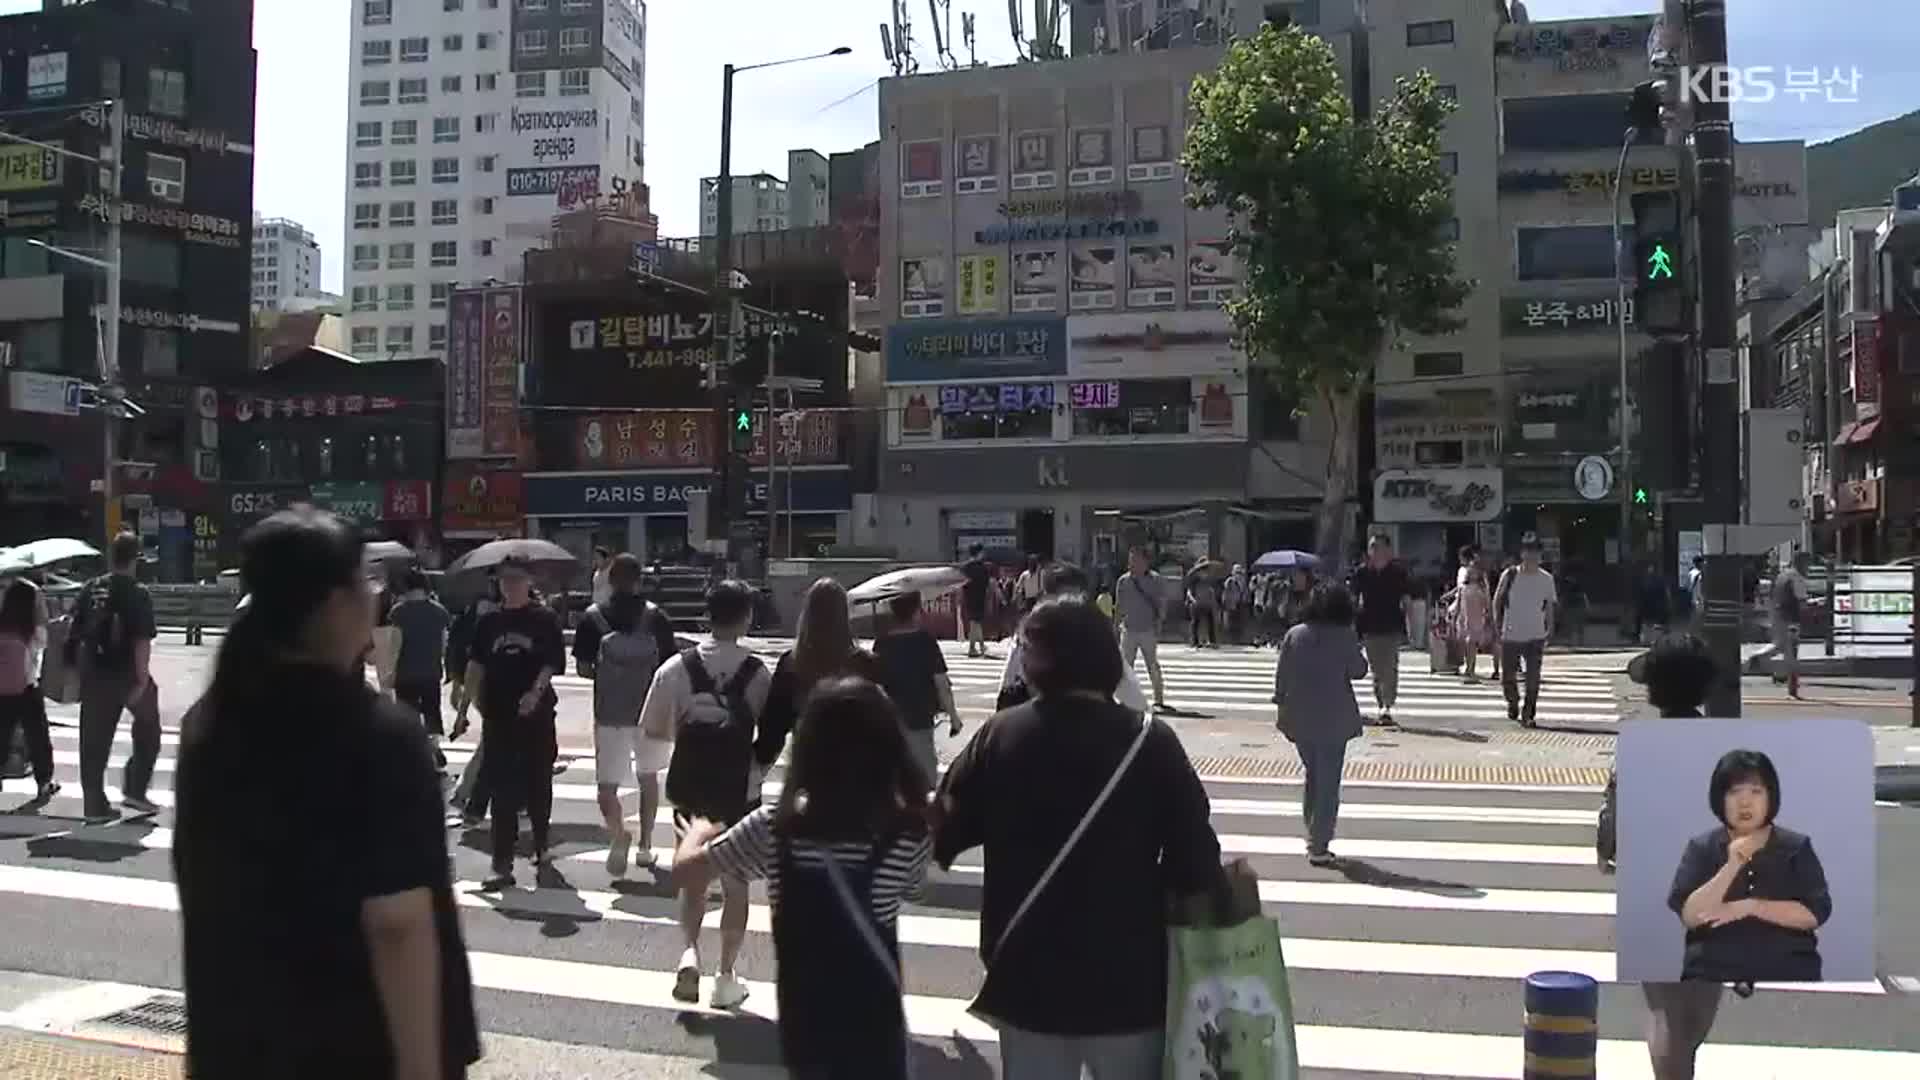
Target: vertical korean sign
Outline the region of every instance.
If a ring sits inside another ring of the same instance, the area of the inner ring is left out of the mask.
[[[447,375],[447,456],[452,459],[471,459],[483,456],[484,448],[481,397],[483,374],[482,294],[478,292],[457,292],[451,297]]]
[[[518,289],[496,289],[485,292],[485,315],[484,386],[482,402],[485,457],[512,457],[518,453],[518,398],[520,347],[520,294]]]

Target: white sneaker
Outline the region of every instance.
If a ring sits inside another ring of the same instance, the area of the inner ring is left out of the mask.
[[[744,982],[731,972],[723,972],[717,976],[711,1002],[712,1007],[719,1009],[734,1009],[741,1005],[749,995],[749,990]]]
[[[654,867],[658,861],[656,854],[651,848],[641,847],[632,854],[632,865],[637,869],[649,869]]]
[[[678,967],[675,984],[672,991],[672,997],[676,1000],[687,1002],[698,1002],[701,974],[698,956],[695,950],[687,949],[683,953]]]
[[[632,839],[629,833],[623,831],[612,835],[606,861],[606,868],[609,874],[615,877],[623,877],[627,868]]]

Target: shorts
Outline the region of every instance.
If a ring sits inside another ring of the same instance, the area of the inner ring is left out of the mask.
[[[667,767],[671,756],[672,744],[644,736],[639,725],[629,726],[595,726],[594,734],[596,783],[605,786],[635,787],[639,777],[656,775]]]
[[[743,793],[743,800],[737,812],[713,820],[727,827],[736,824],[750,812],[762,804],[761,790],[764,780],[764,772],[756,765],[749,772],[749,790]],[[694,817],[704,815],[694,815],[675,805],[672,815],[676,845],[685,835]]]

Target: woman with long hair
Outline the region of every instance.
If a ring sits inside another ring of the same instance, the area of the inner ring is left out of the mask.
[[[674,873],[682,885],[701,891],[715,873],[768,881],[778,976],[778,1008],[784,1061],[795,1078],[905,1080],[908,1054],[896,926],[901,906],[921,883],[932,847],[925,820],[928,784],[912,757],[901,721],[886,693],[864,678],[835,678],[813,688],[796,729],[788,774],[778,805],[760,807],[728,829],[702,820],[684,836],[674,859]]]
[[[53,777],[53,753],[39,671],[46,640],[43,605],[39,588],[26,578],[17,578],[8,585],[0,599],[0,761],[10,755],[16,726],[21,729],[38,793],[28,806],[43,806],[61,789]]]
[[[773,673],[767,704],[759,722],[755,759],[764,770],[776,762],[812,690],[823,681],[851,675],[879,684],[883,677],[874,655],[858,645],[852,633],[850,600],[844,587],[835,580],[823,577],[815,581],[805,593],[793,648],[780,655]]]
[[[244,537],[241,576],[250,601],[224,637],[210,688],[184,722],[176,786],[176,837],[172,853],[182,918],[188,1071],[199,1080],[356,1077],[371,1080],[450,1080],[480,1056],[467,962],[451,888],[450,867],[439,811],[440,791],[424,729],[414,713],[383,698],[354,673],[374,620],[373,599],[355,531],[330,514],[306,509],[276,513]],[[326,807],[320,829],[313,828],[316,807]]]

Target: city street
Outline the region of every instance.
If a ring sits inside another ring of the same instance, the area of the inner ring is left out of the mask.
[[[1498,688],[1427,677],[1424,657],[1412,654],[1401,708],[1409,732],[1371,733],[1356,747],[1336,849],[1346,861],[1340,870],[1312,870],[1304,859],[1297,786],[1265,715],[1271,651],[1163,649],[1171,701],[1189,715],[1172,718],[1205,776],[1225,852],[1252,862],[1267,910],[1282,922],[1306,1076],[1519,1076],[1522,978],[1541,968],[1581,970],[1603,981],[1600,1068],[1606,1077],[1647,1076],[1639,991],[1614,984],[1612,879],[1593,869],[1594,786],[1498,782],[1542,761],[1602,762],[1589,744],[1608,741],[1621,705],[1596,657],[1564,656],[1540,715],[1566,745],[1502,741]],[[759,889],[741,972],[755,987],[744,1014],[733,1018],[671,1001],[672,965],[678,953],[668,884],[648,870],[615,882],[606,874],[589,757],[575,757],[556,785],[556,842],[565,885],[482,896],[484,832],[453,835],[455,870],[484,1026],[513,1061],[541,1060],[558,1075],[672,1076],[754,1076],[777,1059],[769,914]],[[73,708],[55,707],[57,767],[66,789],[41,816],[0,816],[0,902],[8,913],[0,969],[80,981],[15,990],[0,976],[0,1012],[41,1031],[152,1044],[156,1036],[98,1021],[179,986],[169,811],[151,823],[81,828]],[[1701,1062],[1702,1076],[1892,1078],[1920,1071],[1920,1032],[1910,1022],[1915,999],[1875,983],[1772,990],[1726,1004]],[[993,1033],[964,1011],[981,973],[976,956],[980,864],[977,852],[950,873],[938,873],[900,923],[911,1022],[927,1077],[993,1076],[997,1070]],[[1920,808],[1880,809],[1881,949],[1889,977],[1920,972],[1912,947],[1901,956],[1894,928],[1913,925],[1920,853]],[[168,728],[203,679],[213,648],[158,648]],[[1474,785],[1371,778],[1415,766],[1433,745],[1487,758]],[[984,718],[1000,662],[952,660],[971,722]],[[586,683],[563,679],[564,747],[585,753]],[[169,807],[177,734],[169,729],[153,797]],[[0,809],[25,801],[30,784],[9,780]],[[663,817],[652,847],[665,859],[672,839]],[[523,1064],[487,1076],[532,1075]]]

